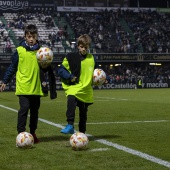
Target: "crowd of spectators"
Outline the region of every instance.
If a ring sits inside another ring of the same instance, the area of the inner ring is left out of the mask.
[[[133,64],[122,63],[121,66],[115,67],[110,68],[107,64],[107,67],[106,64],[103,68],[107,73],[110,77],[111,79],[110,83],[117,84],[124,84],[129,83],[136,84],[139,78],[143,80],[141,81],[144,83],[169,83],[170,81],[170,65],[167,63],[166,65],[160,66],[154,66],[144,63],[131,63]]]
[[[54,17],[58,19],[58,24],[63,21],[62,18],[66,20],[66,24],[59,28],[60,30],[57,32],[52,32],[47,35],[49,38],[45,40],[41,37],[39,41],[53,49],[55,43],[61,43],[65,42],[65,48],[68,44],[71,50],[75,50],[75,44],[72,43],[72,41],[76,41],[76,38],[80,35],[85,33],[90,35],[92,39],[92,43],[91,52],[96,53],[169,53],[170,49],[170,31],[169,27],[170,23],[170,13],[158,13],[157,11],[147,10],[139,10],[139,12],[134,11],[129,9],[123,10],[119,8],[118,9],[110,10],[105,9],[105,10],[97,12],[57,12],[55,15],[50,13],[47,11],[35,12],[34,14],[27,11],[20,12],[16,13],[18,15],[13,15],[13,19],[6,23],[8,24],[1,23],[0,28],[2,36],[4,30],[8,30],[12,27],[16,29],[23,30],[28,21],[29,21],[36,17],[39,22],[45,23],[47,30],[52,27],[57,27]],[[73,30],[74,35],[68,35],[68,26]],[[20,40],[24,37],[22,36],[18,38]]]
[[[128,83],[131,84],[135,84],[137,85],[138,80],[141,79],[142,81],[142,83],[168,83],[169,87],[170,85],[170,66],[167,64],[160,66],[151,66],[145,63],[141,64],[133,63],[129,64],[125,63],[122,63],[120,66],[114,67],[111,68],[109,65],[104,65],[101,67],[107,74],[110,78],[110,84],[124,84]],[[8,66],[8,64],[1,64],[0,69],[0,82],[2,79],[5,71]],[[54,69],[55,70],[54,73],[56,77],[56,82],[60,82],[61,81],[59,76],[57,75],[57,71],[58,65],[55,63],[53,63],[52,66]],[[15,82],[15,80],[12,81]]]
[[[129,27],[132,31],[135,38],[136,43],[141,43],[143,48],[143,52],[148,53],[169,53],[170,51],[170,14],[168,13],[159,13],[155,11],[148,10],[144,11],[140,11],[137,13],[135,13],[131,10],[126,10],[128,11],[124,11],[122,15]]]
[[[6,25],[0,21],[0,45],[2,46],[2,50],[0,50],[0,52],[5,53],[10,53],[11,51],[11,40],[9,36],[9,29],[7,32],[6,27]]]
[[[58,23],[62,22],[65,18],[66,24],[56,32],[52,32],[47,35],[48,38],[45,40],[41,38],[39,40],[42,45],[46,45],[53,49],[55,48],[55,43],[59,44],[65,41],[70,48],[75,51],[76,45],[70,41],[76,41],[76,38],[82,34],[89,34],[92,39],[92,53],[164,53],[169,53],[170,49],[170,31],[169,26],[170,22],[169,13],[159,13],[155,11],[147,10],[142,10],[138,12],[129,9],[125,10],[118,9],[108,11],[107,9],[96,13],[88,12],[70,12],[62,13],[58,12],[56,16]],[[141,64],[128,64],[122,62],[121,66],[117,67],[111,67],[107,64],[102,67],[111,78],[111,83],[136,83],[139,78],[141,78],[143,82],[169,82],[170,78],[170,69],[169,65],[157,66],[151,66],[147,63]],[[16,16],[9,23],[8,21],[6,26],[2,21],[0,24],[0,39],[5,41],[6,47],[8,46],[10,47],[11,43],[11,39],[9,37],[8,28],[14,28],[23,30],[28,21],[29,21],[36,17],[41,23],[46,23],[46,27],[47,31],[50,27],[54,27],[57,25],[54,21],[53,15],[42,12],[33,14],[29,13],[20,13]],[[74,33],[74,37],[75,38],[71,39],[68,33],[68,26],[72,29]],[[6,67],[1,65],[1,75]],[[6,49],[4,52],[12,52]],[[21,39],[24,37],[20,37]]]
[[[28,11],[22,11],[15,13],[3,13],[3,15],[6,20],[6,24],[3,23],[3,31],[10,31],[14,33],[10,35],[15,36],[15,40],[16,38],[18,41],[18,43],[14,45],[18,45],[20,41],[24,39],[24,29],[26,25],[30,23],[34,24],[34,22],[37,26],[39,30],[39,41],[42,46],[47,46],[54,50],[54,45],[58,43],[62,44],[62,35],[63,31],[58,29],[57,25],[56,25],[52,14],[49,13],[49,11],[43,11],[43,10],[40,12],[31,13]],[[41,32],[43,32],[43,35],[41,35]],[[4,42],[0,43],[3,44]],[[14,37],[10,37],[13,38],[14,38]]]
[[[81,34],[87,33],[92,37],[93,43],[93,48],[95,48],[97,52],[114,53],[168,53],[170,50],[170,31],[169,27],[170,23],[170,13],[159,13],[155,11],[147,10],[142,10],[138,12],[129,9],[125,10],[118,9],[108,11],[107,9],[98,13],[76,12],[68,13],[65,15],[66,19],[71,26],[75,33],[75,37],[77,37]]]

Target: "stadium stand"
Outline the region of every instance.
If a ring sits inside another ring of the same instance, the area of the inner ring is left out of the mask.
[[[10,32],[10,34],[12,46],[13,51],[20,41],[21,40],[22,40],[24,36],[24,32],[23,30],[25,25],[27,25],[31,23],[36,25],[38,29],[39,33],[39,40],[41,44],[42,42],[42,46],[48,46],[55,52],[65,52],[65,50],[62,44],[62,39],[66,39],[65,38],[63,35],[63,30],[58,28],[55,23],[53,19],[50,15],[38,14],[26,14],[22,15],[17,13],[3,13],[3,24],[6,25],[4,29],[5,30],[4,34],[7,34],[5,33]]]
[[[23,30],[24,26],[30,23],[36,24],[39,30],[39,41],[44,46],[49,46],[56,53],[65,53],[76,50],[75,46],[76,38],[80,35],[86,33],[90,35],[92,39],[91,53],[123,53],[127,54],[130,53],[134,54],[143,53],[169,53],[170,49],[170,31],[169,27],[170,21],[168,13],[159,13],[155,11],[147,10],[142,10],[138,12],[128,9],[125,10],[117,9],[115,10],[107,10],[96,12],[59,12],[55,15],[40,13],[3,13],[3,16],[0,16],[0,53],[9,53],[13,52],[21,39],[23,39]],[[101,66],[111,77],[111,83],[117,84],[122,83],[130,83],[135,84],[140,76],[143,82],[158,83],[168,83],[170,87],[170,68],[169,63],[165,63],[161,66],[152,66],[147,63],[129,63],[121,62],[119,67],[111,66],[108,63]],[[4,71],[7,65],[3,65],[1,68],[1,76]],[[58,68],[55,64],[54,67]]]
[[[0,17],[1,22],[1,33],[10,40],[12,51],[18,43],[23,37],[23,29],[25,25],[31,23],[35,23],[39,30],[39,39],[42,45],[47,45],[51,48],[56,52],[63,53],[75,50],[75,46],[76,38],[81,34],[88,33],[92,38],[92,43],[91,52],[100,53],[168,53],[170,50],[170,43],[169,14],[165,13],[159,13],[155,11],[147,10],[142,10],[138,12],[133,11],[128,9],[122,10],[118,8],[117,10],[107,10],[96,12],[58,12],[56,16],[51,15],[42,13],[3,13],[3,16]],[[2,42],[3,39],[1,37],[1,46],[5,46],[5,42]],[[5,50],[1,50],[2,53]]]

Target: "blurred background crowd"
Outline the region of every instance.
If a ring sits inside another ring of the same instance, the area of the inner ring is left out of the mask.
[[[160,12],[159,10],[146,8],[136,10],[132,8],[121,8],[119,7],[111,9],[103,8],[97,12],[85,12],[81,11],[71,12],[67,11],[63,12],[42,9],[39,11],[32,12],[29,8],[10,13],[6,12],[1,13],[0,18],[0,54],[7,54],[11,55],[15,50],[19,43],[24,37],[24,30],[25,26],[31,23],[36,25],[38,27],[39,35],[39,41],[42,46],[47,46],[52,49],[54,53],[58,55],[66,53],[77,50],[76,45],[76,38],[82,34],[89,34],[92,39],[92,42],[90,52],[96,55],[100,53],[118,54],[122,53],[127,54],[145,54],[149,53],[162,54],[169,54],[170,50],[170,13],[166,12]],[[170,66],[168,62],[160,63],[160,65],[151,65],[145,62],[140,63],[127,63],[123,62],[115,63],[114,61],[111,63],[103,63],[99,66],[104,69],[111,78],[111,83],[137,83],[138,79],[142,79],[143,82],[169,83],[170,77]],[[5,70],[9,63],[0,63],[0,81]],[[90,2],[88,0],[79,5],[84,7],[88,6]],[[57,70],[59,63],[53,63],[54,70]],[[57,75],[56,73],[56,80],[59,81]]]
[[[41,11],[41,13],[29,13],[29,11],[25,11],[16,13],[3,13],[3,16],[0,17],[0,46],[1,52],[12,52],[19,40],[23,39],[23,30],[25,26],[30,23],[36,23],[39,29],[39,40],[42,45],[48,46],[58,53],[63,53],[70,51],[74,51],[76,46],[76,38],[80,35],[86,33],[90,35],[92,39],[92,43],[91,50],[92,53],[169,53],[170,49],[170,13],[158,13],[157,11],[147,10],[139,10],[139,12],[134,12],[136,11],[130,9],[122,10],[119,8],[116,10],[108,10],[106,9],[102,11],[93,13],[94,12],[62,12],[52,13],[48,11]]]

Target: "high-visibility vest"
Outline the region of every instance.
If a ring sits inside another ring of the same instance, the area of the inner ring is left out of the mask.
[[[18,48],[17,46],[18,56],[19,58],[17,71],[16,74],[16,90],[15,94],[18,95],[38,95],[43,96],[43,95],[40,78],[40,71],[38,63],[36,57],[36,50],[34,51],[27,51],[24,47],[20,46]]]

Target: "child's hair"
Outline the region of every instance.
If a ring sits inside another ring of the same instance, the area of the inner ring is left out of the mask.
[[[29,33],[32,34],[38,34],[38,30],[36,26],[32,24],[31,24],[25,27],[25,35]]]
[[[89,35],[85,34],[81,35],[77,40],[77,45],[79,46],[81,44],[85,46],[90,46],[91,43],[91,39]]]

